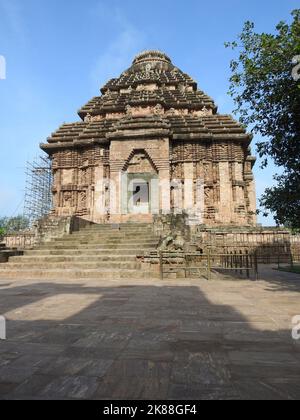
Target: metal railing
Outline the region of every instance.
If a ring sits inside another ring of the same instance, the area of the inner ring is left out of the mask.
[[[292,269],[297,265],[299,265],[300,263],[300,254],[298,254],[292,253],[294,254],[290,254],[288,258],[282,258],[282,255],[277,255],[277,259],[275,255],[275,262],[273,263],[278,265],[278,269],[290,267]]]
[[[230,272],[241,275],[245,275],[249,279],[252,273],[255,279],[258,280],[258,260],[256,252],[250,254],[248,251],[237,253],[239,252],[223,253],[211,253],[209,250],[207,254],[195,253],[190,253],[166,251],[160,251],[159,255],[160,263],[160,275],[161,279],[164,279],[165,275],[183,272],[186,279],[190,273],[197,273],[201,277],[205,277],[209,280],[211,280],[213,272],[221,271]]]

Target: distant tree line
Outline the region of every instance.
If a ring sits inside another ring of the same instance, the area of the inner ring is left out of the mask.
[[[2,237],[6,234],[8,233],[12,233],[28,229],[29,227],[29,220],[25,217],[21,215],[14,217],[4,217],[0,218],[0,237]]]

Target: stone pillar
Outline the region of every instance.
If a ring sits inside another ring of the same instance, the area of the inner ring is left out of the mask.
[[[110,184],[110,212],[111,216],[116,216],[121,214],[121,172],[119,171],[111,171]]]
[[[232,207],[233,203],[232,190],[232,183],[230,179],[229,164],[228,162],[220,162],[219,165],[220,187],[220,201],[219,216],[219,220],[222,224],[231,223],[232,219]]]
[[[205,187],[204,189],[205,184],[203,179],[197,179],[196,184],[196,209],[195,207],[197,224],[202,224],[204,223],[205,205]]]
[[[257,210],[256,201],[256,190],[255,181],[253,180],[251,181],[250,182],[248,188],[248,195],[250,204],[249,205],[249,211],[254,214],[252,214],[251,217],[253,225],[256,225],[257,223],[257,219],[256,208]]]
[[[194,209],[194,167],[193,162],[186,162],[188,163],[184,163],[184,210],[190,214]]]
[[[160,189],[160,205],[161,209],[164,214],[169,214],[171,210],[171,194],[170,187],[171,189],[170,180],[170,170],[168,169],[162,169],[159,171]]]
[[[94,199],[92,215],[92,221],[98,222],[99,221],[104,217],[106,212],[105,205],[105,200],[104,169],[103,164],[101,164],[101,165],[95,168],[95,184]]]
[[[236,162],[234,163],[233,164],[233,179],[234,181],[243,182],[243,165],[240,163]],[[236,202],[233,204],[238,205],[242,205],[245,203],[245,199],[243,187],[241,186],[235,186],[236,196]]]
[[[233,165],[234,165],[234,180],[239,181],[243,181],[243,167],[242,163],[235,162]]]
[[[162,139],[157,142],[157,146],[153,147],[151,151],[149,148],[149,154],[153,156],[155,162],[159,173],[160,193],[160,210],[165,214],[169,214],[171,211],[171,181],[170,168],[169,143],[169,139]]]

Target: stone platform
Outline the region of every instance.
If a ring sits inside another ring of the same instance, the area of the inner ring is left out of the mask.
[[[300,399],[300,343],[291,339],[291,318],[300,313],[300,284],[298,275],[280,273],[269,268],[261,268],[260,282],[241,280],[218,280],[209,282],[201,280],[170,280],[146,279],[108,280],[102,277],[97,279],[72,279],[0,280],[0,313],[7,318],[7,341],[0,341],[0,399],[236,399]]]

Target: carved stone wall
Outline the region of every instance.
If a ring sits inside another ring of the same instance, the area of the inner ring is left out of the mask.
[[[59,151],[53,154],[53,174],[54,178],[53,189],[53,215],[60,216],[80,216],[91,220],[93,215],[93,210],[95,206],[95,189],[97,173],[101,167],[101,177],[108,175],[109,159],[109,152],[108,148],[94,146],[90,148],[73,150],[65,150]]]
[[[248,156],[249,151],[244,147],[243,143],[229,142],[179,142],[173,142],[172,153],[172,170],[171,168],[172,179],[181,180],[184,192],[184,184],[192,177],[195,186],[198,179],[204,181],[204,224],[211,225],[220,225],[224,224],[231,225],[251,225],[255,224],[255,211],[256,207],[255,198],[255,187],[252,172],[253,161]],[[184,170],[188,162],[193,162],[193,169]],[[195,200],[196,188],[194,189],[192,200]]]
[[[170,169],[169,146],[169,139],[158,139],[133,140],[121,141],[115,140],[111,142],[110,150],[110,154],[113,158],[110,165],[110,176],[113,183],[116,187],[116,191],[113,192],[117,202],[113,204],[111,199],[112,214],[111,221],[118,222],[130,220],[130,216],[122,214],[121,201],[122,188],[120,176],[121,172],[127,172],[132,174],[137,173],[142,173],[157,174],[161,185],[160,191],[158,191],[159,197],[159,207],[163,210],[170,212]],[[149,214],[148,221],[152,220],[152,216]]]

